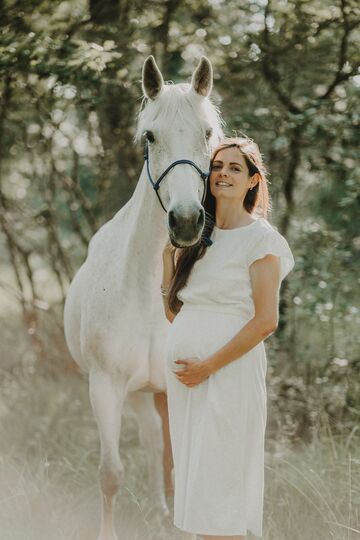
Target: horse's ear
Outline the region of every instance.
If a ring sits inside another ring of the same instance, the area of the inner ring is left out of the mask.
[[[213,72],[212,67],[210,60],[206,57],[202,56],[199,64],[193,74],[192,79],[191,85],[195,92],[202,96],[207,97],[210,93],[212,89],[213,76]]]
[[[143,66],[142,75],[142,86],[144,94],[147,98],[154,100],[160,93],[164,85],[164,81],[161,73],[155,61],[154,57],[151,54],[145,61]]]

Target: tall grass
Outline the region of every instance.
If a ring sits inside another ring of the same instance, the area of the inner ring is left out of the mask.
[[[2,370],[0,388],[2,399],[1,415],[0,468],[0,540],[95,540],[99,522],[100,499],[97,483],[97,472],[99,453],[98,435],[89,404],[86,379],[73,374],[50,376],[46,369],[29,370],[18,368],[12,372]],[[264,540],[356,540],[360,538],[359,516],[360,500],[360,474],[359,439],[356,429],[350,436],[334,437],[325,422],[311,443],[294,447],[284,440],[266,440],[266,478],[264,528]],[[125,468],[124,482],[116,502],[116,525],[121,538],[134,540],[177,539],[182,535],[172,524],[171,515],[167,519],[158,511],[146,478],[146,450],[139,445],[136,422],[131,410],[126,409],[120,446]]]
[[[100,516],[100,497],[97,478],[99,455],[99,440],[89,401],[86,378],[62,368],[63,351],[48,329],[46,345],[49,357],[45,363],[39,364],[18,324],[18,315],[1,317],[0,418],[0,540],[96,540]],[[294,417],[291,393],[281,396],[281,407],[277,406],[278,384],[270,376],[265,478],[264,540],[360,540],[360,436],[357,427],[345,427],[340,434],[338,425],[333,426],[325,409],[316,411],[316,429],[311,428],[311,442],[290,442],[285,405]],[[123,484],[116,501],[116,527],[121,540],[177,540],[184,536],[172,525],[172,513],[165,518],[158,509],[148,482],[146,464],[147,451],[139,443],[136,420],[130,408],[126,407],[120,444],[120,450],[125,469]],[[294,412],[303,410],[298,404]]]

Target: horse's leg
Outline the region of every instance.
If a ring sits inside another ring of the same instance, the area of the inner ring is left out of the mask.
[[[122,381],[110,374],[103,371],[91,371],[89,378],[90,399],[99,432],[101,445],[101,454],[99,472],[100,487],[102,494],[102,510],[100,534],[98,540],[117,540],[113,522],[113,504],[115,496],[119,488],[123,471],[123,467],[119,453],[119,442],[121,426],[121,420],[125,395],[125,385]]]
[[[162,420],[162,428],[164,448],[163,461],[165,488],[166,497],[172,496],[174,490],[172,478],[173,460],[171,445],[169,426],[168,405],[167,400],[167,396],[165,392],[154,393],[154,400],[155,406]]]
[[[169,512],[165,497],[164,482],[163,457],[164,447],[162,432],[161,420],[155,408],[153,394],[150,392],[137,391],[129,395],[129,402],[135,412],[139,427],[139,435],[141,444],[148,449],[148,458],[147,462],[150,486],[154,494],[156,504],[167,516]]]

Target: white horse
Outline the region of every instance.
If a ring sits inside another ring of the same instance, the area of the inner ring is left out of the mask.
[[[91,403],[99,431],[101,444],[101,458],[99,473],[102,496],[102,516],[99,540],[117,540],[113,522],[113,501],[121,483],[123,467],[119,452],[119,442],[124,399],[128,398],[137,416],[141,441],[149,447],[149,476],[154,495],[163,509],[167,511],[164,484],[171,485],[171,452],[167,423],[165,367],[164,347],[169,324],[165,317],[159,288],[162,274],[162,250],[169,235],[174,245],[181,247],[194,244],[199,241],[204,227],[204,210],[201,204],[206,177],[202,172],[208,171],[211,147],[216,144],[222,135],[220,119],[215,108],[208,99],[212,86],[212,66],[204,56],[193,74],[191,84],[165,84],[153,57],[149,56],[144,64],[142,77],[145,105],[139,115],[136,140],[146,133],[148,157],[133,195],[126,205],[94,235],[90,243],[87,259],[77,273],[69,289],[65,306],[64,321],[66,340],[71,354],[80,367],[89,374],[89,389]],[[155,194],[151,184],[169,168],[167,172]]]

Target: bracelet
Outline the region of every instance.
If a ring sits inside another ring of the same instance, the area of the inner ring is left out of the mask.
[[[163,296],[167,296],[169,291],[169,288],[166,288],[161,285],[160,287],[161,295]]]

